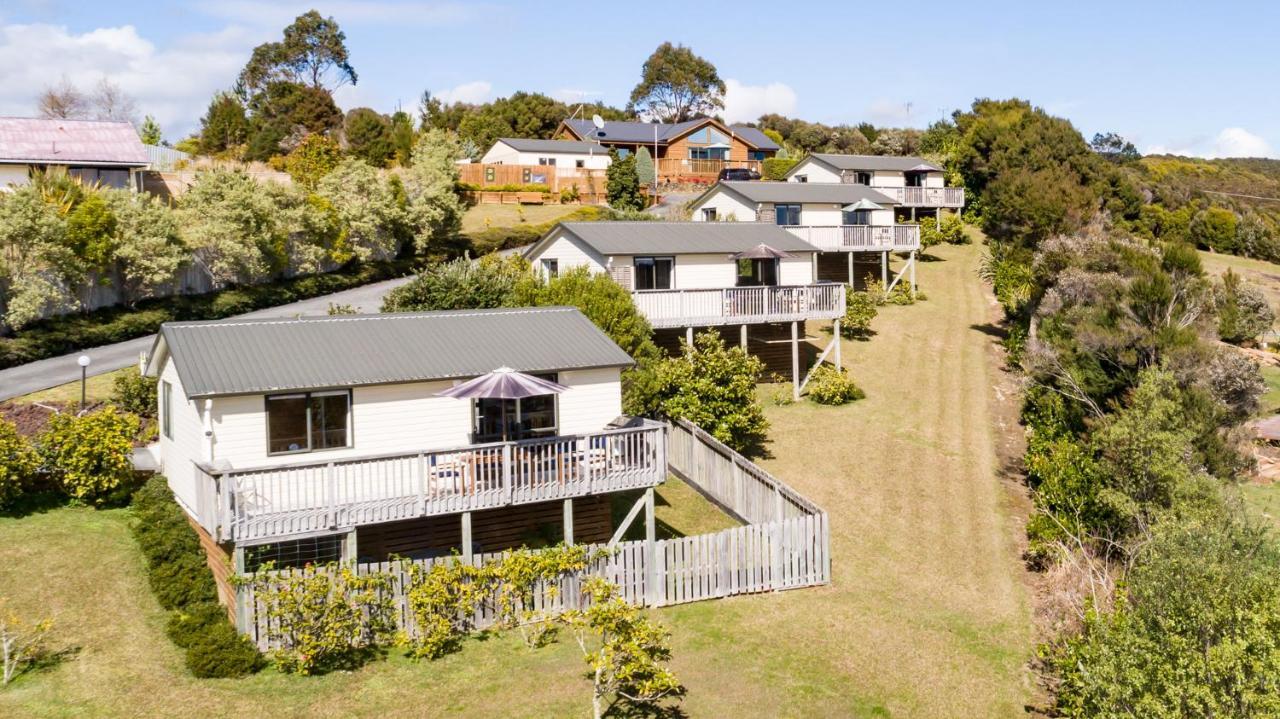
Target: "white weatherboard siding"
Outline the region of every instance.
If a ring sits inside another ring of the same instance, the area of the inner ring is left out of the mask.
[[[905,180],[904,173],[900,171],[879,170],[874,172],[871,179],[871,187],[901,187],[905,186]]]
[[[813,253],[796,253],[796,257],[780,260],[779,283],[782,285],[807,285],[812,284],[817,280],[814,276]]]
[[[203,427],[197,404],[204,400],[188,400],[172,360],[166,359],[159,379],[172,385],[170,426],[173,439],[167,438],[161,430],[159,439],[164,473],[171,489],[181,503],[193,509],[197,506],[197,488],[194,462],[203,460]]]
[[[26,185],[29,182],[28,165],[18,165],[6,164],[0,166],[0,190],[7,188],[11,185],[18,186]]]
[[[737,287],[737,263],[726,254],[674,254],[672,290],[723,289]],[[794,285],[811,284],[815,281],[813,274],[813,252],[794,252],[794,257],[781,260],[779,283],[783,285]],[[614,265],[631,265],[635,261],[633,256],[613,256]]]
[[[719,189],[712,193],[692,207],[691,220],[696,221],[705,221],[703,209],[715,208],[717,221],[726,221],[731,218],[736,221],[747,222],[752,222],[756,220],[756,208],[755,203],[750,203],[735,194]]]
[[[578,241],[570,237],[564,230],[560,230],[558,234],[535,253],[529,257],[531,265],[539,272],[543,272],[543,260],[557,260],[559,272],[563,272],[572,268],[585,265],[593,272],[600,272],[605,270],[605,266],[597,256]]]
[[[452,380],[382,385],[352,388],[351,447],[283,455],[268,455],[265,395],[260,394],[214,398],[213,406],[214,460],[217,465],[230,464],[231,468],[286,465],[294,463],[355,458],[362,456],[462,447],[469,443],[472,420],[471,401],[435,396],[452,385]],[[570,389],[559,397],[560,434],[596,433],[621,413],[620,372],[619,368],[560,372],[559,381]]]
[[[794,167],[788,175],[787,181],[798,182],[797,176],[805,176],[808,183],[836,183],[841,182],[840,174],[825,165],[819,163],[811,158],[806,158]]]
[[[482,158],[480,163],[491,164],[534,165],[547,164],[546,160],[554,160],[556,169],[577,169],[577,161],[581,160],[584,164],[583,169],[606,169],[610,162],[607,150],[591,154],[567,152],[523,152],[498,141]]]
[[[932,172],[925,175],[924,182],[924,187],[935,188],[940,188],[945,186],[945,179],[942,173],[936,173]]]

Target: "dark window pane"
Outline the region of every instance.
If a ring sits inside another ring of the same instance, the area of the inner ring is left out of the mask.
[[[635,257],[634,262],[636,273],[636,290],[663,290],[671,288],[673,259],[669,257]]]
[[[269,452],[274,453],[304,451],[308,449],[307,436],[307,400],[305,396],[295,396],[268,398],[267,403],[268,416]]]
[[[172,408],[172,384],[165,380],[161,384],[161,405],[160,412],[164,437],[171,439],[173,438],[172,429],[171,406]]]
[[[312,396],[310,401],[311,407],[311,446],[312,450],[343,447],[347,445],[348,394],[340,394]]]

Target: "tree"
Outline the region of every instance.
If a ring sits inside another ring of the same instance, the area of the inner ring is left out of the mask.
[[[144,119],[143,123],[139,131],[139,135],[142,142],[147,145],[157,146],[162,144],[163,140],[161,128],[156,120],[151,115],[147,115]]]
[[[49,469],[64,492],[73,499],[97,504],[116,497],[119,491],[127,488],[133,477],[132,453],[133,443],[140,429],[138,417],[117,411],[114,407],[110,406],[79,417],[64,413],[54,414],[39,439],[38,445],[45,467]]]
[[[374,167],[384,167],[394,153],[390,122],[388,118],[367,107],[362,107],[349,110],[344,121],[344,132],[349,152]]]
[[[45,201],[45,176],[38,176],[33,182],[7,193],[0,194],[0,282],[7,284],[4,321],[11,328],[19,328],[49,314],[76,308],[79,304],[73,287],[83,280],[83,270],[80,260],[72,250],[67,239],[67,228],[64,212],[71,211],[72,201],[65,204]]]
[[[64,76],[58,84],[47,86],[40,95],[37,102],[37,111],[40,117],[54,119],[86,119],[89,115],[89,99]]]
[[[137,102],[117,84],[103,77],[95,87],[91,97],[92,112],[94,119],[117,122],[129,122],[137,125]]]
[[[723,96],[727,87],[711,63],[695,54],[689,47],[663,42],[643,64],[641,81],[631,92],[628,110],[659,121],[672,123],[715,114],[724,107]]]
[[[425,253],[431,246],[455,239],[461,229],[462,205],[456,190],[459,174],[456,163],[462,154],[456,136],[443,131],[432,129],[421,134],[414,148],[411,167],[405,176],[405,189],[410,223],[414,230],[416,247],[419,253]]]
[[[114,239],[114,259],[122,281],[121,292],[123,301],[130,304],[155,295],[158,289],[173,281],[179,269],[189,261],[189,252],[180,239],[176,215],[165,202],[151,195],[135,193],[121,189],[109,189],[101,193],[116,220],[116,235]]]
[[[348,157],[321,179],[316,188],[316,194],[331,203],[341,224],[343,251],[348,251],[361,261],[390,259],[399,251],[397,232],[403,221],[402,212],[390,187],[376,170],[361,160]]]
[[[415,135],[412,119],[409,114],[399,110],[392,114],[390,121],[390,139],[396,164],[401,167],[406,167],[410,165]]]
[[[272,83],[250,100],[249,107],[251,114],[247,147],[245,155],[247,159],[264,161],[275,155],[288,153],[298,146],[308,134],[328,134],[342,127],[343,115],[328,91],[303,84],[281,81]]]
[[[641,187],[652,187],[656,178],[654,161],[647,147],[642,146],[637,150],[635,162],[637,178]]]
[[[332,17],[324,18],[314,9],[296,17],[294,22],[284,29],[282,41],[261,44],[254,49],[250,60],[240,74],[239,82],[251,94],[257,93],[274,82],[281,81],[297,84],[304,83],[313,89],[329,92],[348,83],[356,85],[358,77],[350,64],[348,51],[345,45],[345,35]]]
[[[264,280],[283,267],[285,238],[279,225],[279,211],[262,186],[243,171],[216,169],[200,172],[189,189],[180,197],[178,216],[184,242],[204,264],[216,281],[244,284],[250,284]]]
[[[1090,143],[1091,149],[1103,157],[1113,162],[1126,163],[1141,159],[1141,154],[1133,144],[1115,132],[1109,132],[1105,134],[1096,133]]]
[[[287,157],[285,163],[286,170],[298,185],[309,191],[314,191],[322,178],[334,169],[341,160],[341,152],[336,142],[320,133],[307,136]]]
[[[569,269],[544,283],[520,283],[511,301],[512,306],[572,306],[578,309],[636,361],[643,363],[657,358],[659,353],[652,340],[652,329],[649,323],[636,308],[630,293],[605,273],[591,273],[585,266]]]
[[[108,270],[114,255],[117,221],[101,194],[96,192],[89,194],[68,213],[66,219],[66,240],[69,247],[86,270],[92,270],[101,273]]]
[[[1233,253],[1236,249],[1237,222],[1235,213],[1228,209],[1219,207],[1210,207],[1195,213],[1191,220],[1188,229],[1189,239],[1202,249],[1209,249],[1219,252]]]
[[[219,92],[214,96],[201,122],[201,130],[199,136],[199,148],[201,153],[210,154],[224,151],[245,142],[248,134],[249,127],[244,105],[236,95],[226,92]]]
[[[515,305],[513,296],[519,283],[531,280],[532,276],[526,263],[520,257],[503,258],[493,253],[474,261],[464,257],[445,262],[430,264],[410,282],[388,292],[383,301],[381,312],[427,311],[463,309],[488,309]]]
[[[617,210],[640,210],[644,208],[645,202],[641,190],[637,169],[635,154],[629,154],[624,158],[620,158],[616,150],[610,149],[611,160],[606,172],[606,190],[608,205]]]

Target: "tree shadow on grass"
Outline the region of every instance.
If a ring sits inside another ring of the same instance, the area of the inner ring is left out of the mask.
[[[64,648],[45,652],[33,658],[31,662],[18,671],[11,684],[22,681],[25,677],[38,675],[50,672],[63,664],[74,660],[81,651],[81,646],[72,646]]]
[[[612,719],[686,719],[689,715],[679,706],[670,704],[654,703],[635,703],[623,701],[618,701],[611,705],[605,712],[603,716]]]
[[[0,512],[0,517],[11,518],[20,518],[35,514],[43,514],[67,506],[68,502],[66,496],[53,490],[43,490],[32,492],[27,492],[16,499],[8,506]]]
[[[1008,336],[1008,332],[1007,328],[992,323],[970,324],[970,329],[975,330],[1001,341],[1005,340]]]
[[[918,261],[931,263],[936,262],[945,262],[948,261],[944,258],[936,255],[930,254],[925,250],[921,250],[917,256]]]

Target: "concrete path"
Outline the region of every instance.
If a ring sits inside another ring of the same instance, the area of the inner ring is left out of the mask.
[[[77,363],[78,356],[87,355],[93,360],[87,373],[91,376],[105,373],[138,363],[140,354],[149,351],[154,340],[154,334],[118,343],[97,347],[62,356],[37,361],[0,371],[0,401],[74,381],[80,379],[80,369]],[[235,318],[287,317],[302,314],[307,315],[326,314],[330,303],[353,305],[360,312],[368,313],[377,312],[381,305],[383,296],[390,290],[408,282],[413,277],[404,277],[370,284],[285,305],[263,309],[240,315]]]

